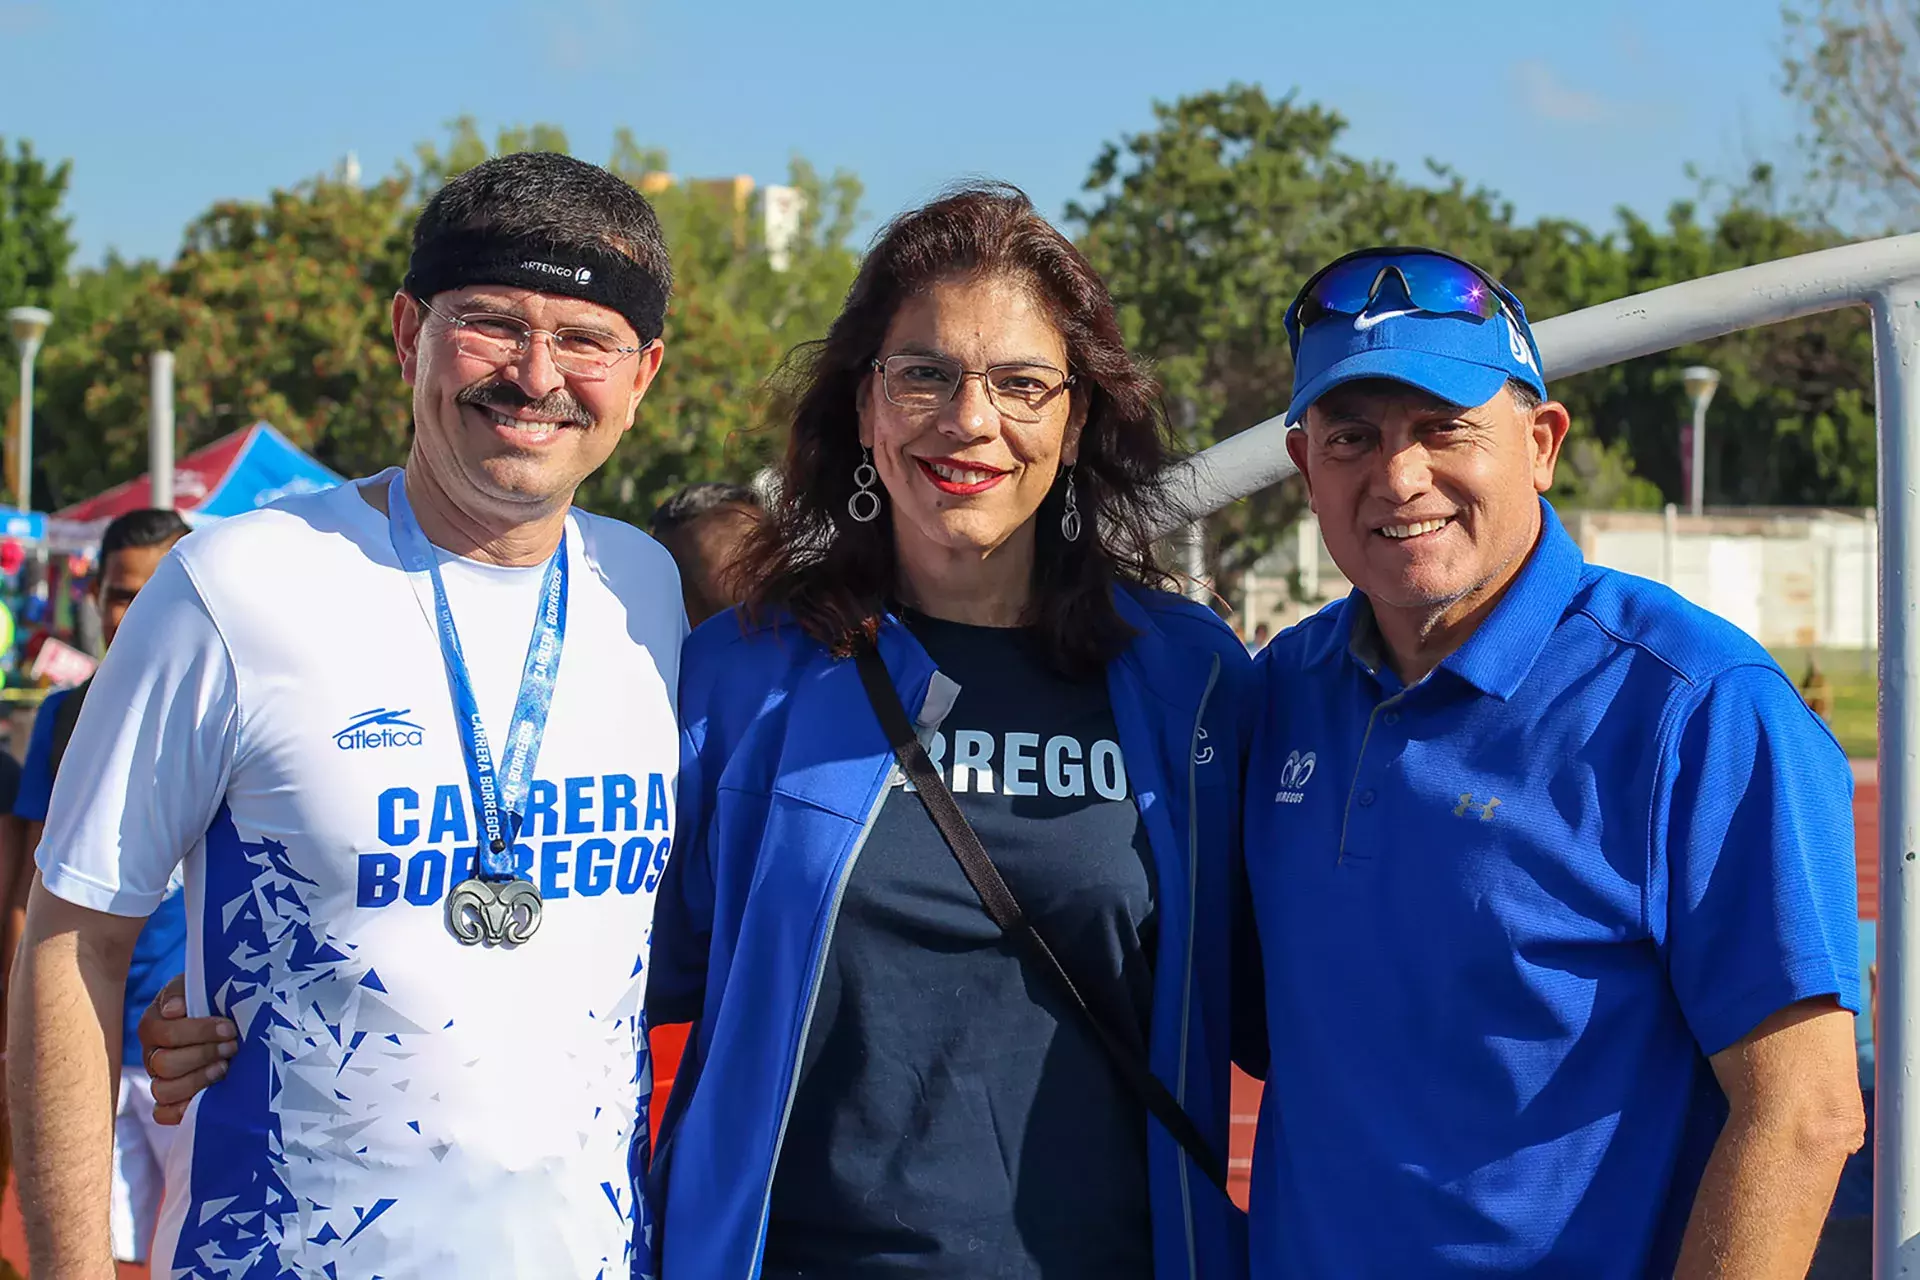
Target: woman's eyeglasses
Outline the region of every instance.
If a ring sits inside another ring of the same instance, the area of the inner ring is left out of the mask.
[[[1018,422],[1037,422],[1056,398],[1076,381],[1074,376],[1048,365],[1028,363],[997,364],[984,370],[970,370],[951,358],[914,354],[897,354],[872,361],[872,368],[881,374],[883,391],[888,403],[915,412],[934,412],[952,401],[967,377],[981,377],[990,402],[1003,417]]]

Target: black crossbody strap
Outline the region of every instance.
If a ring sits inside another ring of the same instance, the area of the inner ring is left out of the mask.
[[[919,742],[882,659],[871,647],[860,651],[856,660],[865,691],[902,767],[990,917],[1003,932],[1023,945],[1031,960],[1063,990],[1103,1046],[1123,1080],[1214,1185],[1226,1192],[1227,1168],[1174,1096],[1133,1050],[1095,1013],[1055,954],[1024,913]]]

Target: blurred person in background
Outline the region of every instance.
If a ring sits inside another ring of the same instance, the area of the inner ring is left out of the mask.
[[[697,627],[706,619],[737,604],[740,599],[737,567],[747,541],[766,513],[758,495],[748,486],[707,482],[687,486],[662,503],[649,521],[649,532],[668,549],[680,571],[683,595],[690,627]]]
[[[134,941],[125,988],[124,1028],[114,1128],[110,1226],[114,1258],[123,1262],[145,1263],[163,1192],[165,1163],[175,1130],[156,1124],[151,1080],[135,1030],[138,1018],[164,984],[184,972],[187,922],[181,883],[176,877]],[[104,644],[110,647],[131,603],[157,570],[166,554],[190,529],[175,511],[143,508],[116,517],[104,530],[92,589],[99,605]],[[39,846],[55,781],[92,680],[73,688],[55,691],[44,700],[35,719],[22,779],[11,813],[27,825],[26,856],[29,867]]]

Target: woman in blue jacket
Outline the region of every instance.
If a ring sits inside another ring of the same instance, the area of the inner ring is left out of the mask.
[[[649,1022],[694,1022],[652,1168],[654,1230],[666,1280],[828,1277],[1232,1278],[1243,1268],[1233,1207],[1124,1081],[1115,1049],[1145,1063],[1221,1156],[1229,1128],[1228,925],[1237,851],[1246,650],[1210,611],[1155,588],[1152,521],[1169,447],[1153,381],[1125,351],[1109,294],[1085,260],[1016,190],[964,189],[894,221],[868,255],[843,312],[798,375],[779,494],[742,567],[746,605],[697,629],[683,654],[679,841],[661,885],[650,949]],[[871,645],[945,784],[1021,906],[1118,1043],[1104,1046],[1085,1013],[990,917],[896,760],[852,657]]]

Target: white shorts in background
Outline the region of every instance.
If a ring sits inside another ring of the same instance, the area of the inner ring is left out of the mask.
[[[155,1122],[151,1076],[140,1066],[122,1066],[115,1123],[111,1220],[111,1243],[117,1261],[145,1263],[157,1220],[164,1188],[166,1156],[178,1130]]]

